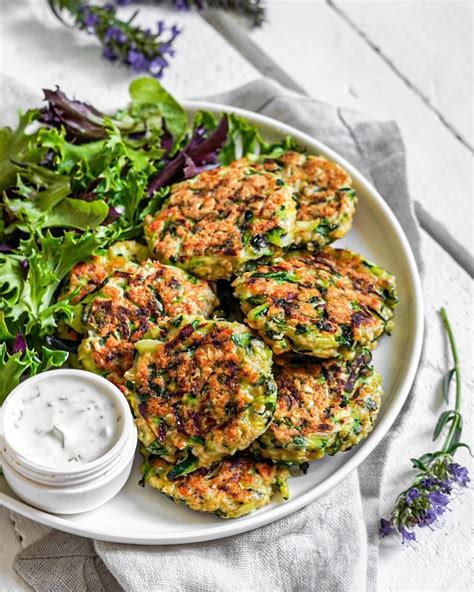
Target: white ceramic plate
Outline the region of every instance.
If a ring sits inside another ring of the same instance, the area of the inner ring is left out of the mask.
[[[308,474],[290,479],[290,499],[286,502],[278,500],[258,511],[236,520],[223,520],[215,516],[198,513],[177,505],[148,486],[145,490],[139,486],[138,457],[128,483],[117,496],[105,505],[93,511],[71,516],[49,514],[34,508],[19,500],[7,486],[4,479],[0,477],[0,504],[35,521],[54,528],[79,535],[109,541],[142,544],[164,544],[187,543],[221,538],[251,530],[277,520],[298,510],[329,490],[363,461],[384,437],[399,413],[412,385],[419,361],[422,346],[423,316],[420,280],[412,252],[403,231],[394,215],[374,188],[344,159],[324,145],[299,131],[264,116],[215,104],[193,102],[186,105],[190,112],[200,109],[215,111],[232,111],[244,116],[259,126],[263,135],[271,141],[288,134],[312,151],[324,155],[345,167],[352,175],[359,202],[353,228],[348,237],[338,242],[336,246],[346,246],[364,255],[396,275],[400,300],[396,313],[396,326],[392,336],[383,338],[374,353],[374,363],[383,376],[385,394],[375,428],[366,441],[351,451],[310,464]]]

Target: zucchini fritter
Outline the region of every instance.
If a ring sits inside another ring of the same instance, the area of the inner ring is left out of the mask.
[[[353,356],[356,349],[362,346],[373,347],[375,341],[384,331],[389,333],[393,327],[393,309],[397,302],[394,277],[380,268],[348,250],[340,250],[327,247],[318,252],[307,252],[299,251],[283,254],[267,261],[254,264],[252,271],[245,272],[233,282],[236,297],[240,300],[248,324],[258,332],[277,354],[293,351],[322,358],[328,358],[340,355]]]
[[[253,449],[259,456],[276,461],[300,463],[314,460],[350,449],[368,436],[372,429],[379,410],[382,394],[381,377],[371,364],[371,353],[364,349],[350,362],[342,358],[320,361],[293,353],[275,357],[274,374],[278,390],[277,405],[273,419],[268,429],[253,445]]]
[[[180,315],[196,315],[209,316],[218,304],[218,300],[208,283],[192,276],[182,269],[165,265],[155,261],[147,260],[131,272],[116,272],[108,278],[98,290],[89,296],[83,319],[88,334],[79,347],[79,361],[85,369],[101,374],[116,384],[123,385],[123,375],[133,364],[134,343],[141,339],[145,333],[163,319]]]
[[[289,150],[277,159],[266,158],[262,160],[261,165],[265,170],[278,174],[292,189],[297,200],[297,208],[296,227],[294,241],[296,245],[304,245],[309,249],[320,248],[346,235],[351,228],[357,200],[354,190],[351,188],[352,180],[348,173],[339,165],[320,156],[309,155]]]
[[[127,373],[127,386],[132,393],[130,400],[136,415],[139,438],[149,452],[177,465],[171,471],[175,477],[213,463],[246,448],[263,433],[272,417],[276,402],[276,387],[271,373],[272,357],[270,349],[244,325],[220,320],[207,320],[201,317],[180,317],[160,325],[148,335],[152,338],[142,340],[135,345],[138,353],[132,370]]]
[[[277,247],[284,247],[292,244],[296,214],[296,205],[289,187],[276,175],[255,168],[244,158],[229,165],[201,173],[195,177],[172,186],[170,195],[164,206],[154,217],[148,216],[145,220],[145,236],[152,251],[159,260],[182,267],[206,279],[229,279],[244,263],[273,253]]]
[[[201,468],[188,475],[171,480],[168,476],[172,466],[161,458],[153,456],[146,458],[141,468],[144,478],[144,482],[159,490],[177,503],[185,503],[191,510],[213,513],[223,518],[238,518],[268,504],[275,493],[280,492],[286,500],[288,496],[287,480],[289,475],[287,469],[265,461],[256,461],[251,455],[239,454],[227,458],[207,468]]]
[[[115,271],[126,271],[130,272],[135,270],[139,264],[146,260],[150,255],[149,248],[134,241],[122,241],[114,244],[107,249],[98,250],[96,255],[88,261],[76,264],[70,273],[67,285],[61,296],[63,298],[71,294],[71,301],[74,305],[79,302],[87,295],[99,287],[107,278],[111,274]]]

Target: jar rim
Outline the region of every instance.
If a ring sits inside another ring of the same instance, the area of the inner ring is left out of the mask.
[[[37,486],[69,491],[82,488],[105,479],[113,479],[116,473],[120,472],[123,466],[133,459],[135,454],[137,443],[136,427],[133,424],[133,429],[120,453],[107,466],[103,466],[93,473],[72,475],[66,480],[61,475],[36,475],[24,470],[24,467],[11,458],[5,450],[0,455],[3,463],[7,465],[13,472]]]

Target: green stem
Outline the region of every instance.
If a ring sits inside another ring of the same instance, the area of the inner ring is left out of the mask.
[[[454,434],[461,420],[460,410],[461,412],[461,374],[457,349],[453,332],[445,309],[441,307],[440,314],[449,339],[454,365],[456,385],[455,408],[456,415],[453,420],[445,442],[443,448],[445,452],[450,448]]]

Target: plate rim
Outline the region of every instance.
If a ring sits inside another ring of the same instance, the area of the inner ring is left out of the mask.
[[[181,103],[187,112],[207,110],[217,113],[234,113],[250,120],[259,125],[264,125],[286,135],[290,135],[309,148],[328,157],[343,166],[358,183],[362,186],[370,201],[378,207],[389,221],[403,249],[403,255],[408,268],[411,286],[414,296],[413,308],[415,323],[415,330],[407,367],[398,389],[398,393],[384,417],[377,422],[376,426],[363,445],[355,450],[352,457],[321,483],[299,497],[281,504],[263,514],[250,515],[239,520],[223,522],[215,526],[174,533],[168,533],[164,536],[123,535],[109,534],[102,529],[86,529],[62,516],[48,513],[33,507],[0,491],[0,505],[41,524],[72,534],[109,542],[150,545],[186,544],[220,539],[250,531],[274,522],[299,510],[327,492],[359,466],[373,451],[387,434],[398,416],[411,390],[420,361],[423,342],[424,325],[423,300],[420,276],[414,256],[404,231],[391,209],[377,190],[352,164],[327,145],[308,134],[268,116],[244,109],[209,101],[186,100]]]

